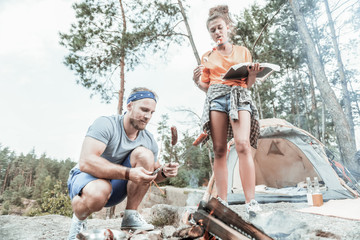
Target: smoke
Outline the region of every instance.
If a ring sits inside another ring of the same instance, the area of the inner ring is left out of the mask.
[[[192,188],[197,188],[198,186],[199,178],[194,174],[192,174],[189,181],[189,187]]]
[[[186,205],[189,206],[197,206],[200,201],[201,201],[203,194],[203,192],[201,191],[197,191],[199,179],[195,174],[191,174],[191,176],[189,182],[189,188],[191,188],[191,190],[189,190],[188,196],[186,201]]]
[[[202,191],[197,191],[196,190],[189,192],[188,195],[186,202],[186,206],[198,206],[199,202],[201,201],[204,194],[204,192]]]
[[[301,222],[289,216],[289,214],[283,211],[272,212],[264,213],[260,215],[251,221],[251,223],[263,230],[267,234],[275,239],[288,239],[286,240],[295,239],[300,239],[302,234],[306,230],[308,226],[305,222]]]

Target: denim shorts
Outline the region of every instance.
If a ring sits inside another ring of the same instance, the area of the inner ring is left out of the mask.
[[[210,111],[217,111],[224,112],[228,114],[229,114],[231,104],[230,93],[219,97],[212,100],[210,104]],[[241,106],[238,107],[238,111],[248,111],[251,115],[252,113],[252,111],[249,103],[246,103]]]
[[[90,182],[99,179],[87,173],[81,171],[77,168],[73,168],[70,172],[67,184],[70,197],[71,200],[77,195],[81,196],[82,189]],[[112,186],[112,190],[111,195],[108,201],[104,207],[110,207],[116,205],[125,199],[127,195],[127,180],[119,179],[112,179],[114,180],[109,180]],[[125,160],[121,165],[127,167],[131,168],[130,159],[131,152]]]

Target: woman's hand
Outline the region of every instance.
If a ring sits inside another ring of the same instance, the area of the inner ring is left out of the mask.
[[[252,65],[247,67],[247,69],[249,73],[247,80],[247,85],[249,89],[255,82],[256,80],[256,75],[264,69],[260,67],[259,63],[253,63]]]
[[[195,84],[196,84],[198,88],[206,93],[209,87],[209,83],[205,83],[200,81],[200,78],[203,73],[203,71],[205,67],[204,65],[199,65],[194,69],[193,74],[193,80]]]
[[[254,75],[256,76],[257,74],[258,73],[262,71],[264,69],[262,68],[261,68],[259,63],[253,63],[252,65],[247,67],[248,73],[249,71],[249,76]]]
[[[199,83],[199,81],[203,71],[204,67],[204,65],[199,65],[194,69],[193,74],[193,80],[197,86]]]

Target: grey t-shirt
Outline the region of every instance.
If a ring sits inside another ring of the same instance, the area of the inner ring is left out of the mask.
[[[149,131],[145,130],[141,130],[135,140],[130,140],[126,134],[124,128],[123,121],[124,115],[114,115],[112,116],[106,116],[100,117],[90,126],[86,135],[95,139],[99,140],[107,145],[102,155],[101,156],[113,163],[121,164],[132,150],[139,146],[145,147],[149,149],[154,153],[154,158],[157,162],[158,149],[158,145],[153,136]]]

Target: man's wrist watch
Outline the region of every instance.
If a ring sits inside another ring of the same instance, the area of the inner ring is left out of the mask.
[[[161,173],[161,174],[164,178],[168,178],[167,177],[164,173],[164,170],[162,168]]]
[[[132,168],[126,168],[125,175],[125,180],[130,180],[130,176],[129,178],[130,174],[130,169]]]

